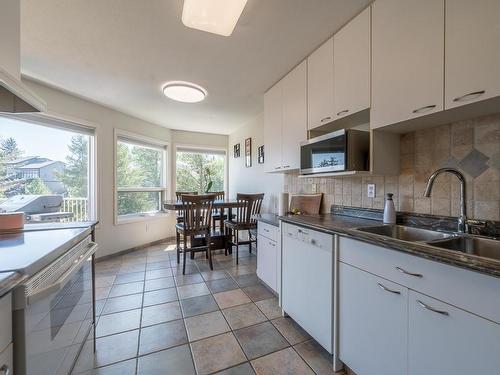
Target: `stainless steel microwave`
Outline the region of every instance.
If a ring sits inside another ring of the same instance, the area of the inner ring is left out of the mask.
[[[301,143],[300,152],[300,174],[310,174],[341,171],[363,171],[369,169],[369,132],[365,131],[350,129],[343,129],[328,134],[310,139]]]

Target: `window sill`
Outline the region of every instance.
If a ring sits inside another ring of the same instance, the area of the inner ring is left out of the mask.
[[[134,214],[126,215],[115,217],[115,225],[121,225],[134,223],[154,220],[163,219],[171,216],[171,213],[163,212],[159,211],[159,212],[147,214]]]

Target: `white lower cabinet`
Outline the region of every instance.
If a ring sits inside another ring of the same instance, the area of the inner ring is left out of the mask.
[[[406,374],[407,349],[408,305],[408,289],[346,264],[339,263],[339,359],[345,363],[358,375],[399,375]]]
[[[13,375],[13,344],[11,343],[1,352],[0,353],[0,374],[5,375]]]
[[[408,375],[442,374],[467,375],[473,374],[492,375],[500,374],[500,325],[445,303],[410,290],[409,299],[409,334]]]
[[[467,375],[471,374],[500,375],[500,326],[498,311],[500,279],[453,267],[351,239],[341,238],[339,242],[339,358],[358,375]]]
[[[275,291],[277,291],[277,254],[278,250],[276,242],[261,235],[259,235],[257,239],[258,252],[257,261],[257,275],[265,284]]]

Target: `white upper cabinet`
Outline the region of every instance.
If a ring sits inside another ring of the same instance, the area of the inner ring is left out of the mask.
[[[361,13],[337,33],[334,36],[334,52],[333,56],[334,78],[334,120],[360,111],[370,107],[370,22],[370,6]]]
[[[446,0],[446,10],[445,76],[445,109],[451,108],[500,95],[500,76],[499,72],[500,62],[500,0]]]
[[[267,91],[264,95],[264,129],[265,151],[265,170],[268,172],[279,171],[282,167],[281,149],[282,129],[282,86],[280,81],[277,84]]]
[[[285,170],[298,169],[300,166],[300,143],[307,138],[307,74],[306,61],[303,61],[280,81],[264,94],[264,123],[265,153],[265,168],[266,172],[277,172]]]
[[[371,110],[371,127],[376,128],[400,122],[442,110],[443,100],[444,60],[443,56],[444,44],[444,0],[376,0],[372,6],[372,87]],[[476,2],[471,2],[471,8],[477,8]]]
[[[333,55],[334,45],[332,37],[315,51],[307,58],[307,84],[308,106],[308,130],[331,122],[334,118],[334,84]]]
[[[307,139],[307,65],[305,60],[282,79],[283,97],[283,112],[282,135],[282,164],[283,169],[296,169],[300,168],[300,143]]]

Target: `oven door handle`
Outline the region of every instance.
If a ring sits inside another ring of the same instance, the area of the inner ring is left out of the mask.
[[[77,259],[75,261],[74,265],[65,272],[55,282],[50,285],[31,294],[26,297],[27,306],[57,291],[61,290],[68,280],[71,279],[85,261],[97,251],[98,247],[97,243],[91,242],[89,244],[89,249]]]

